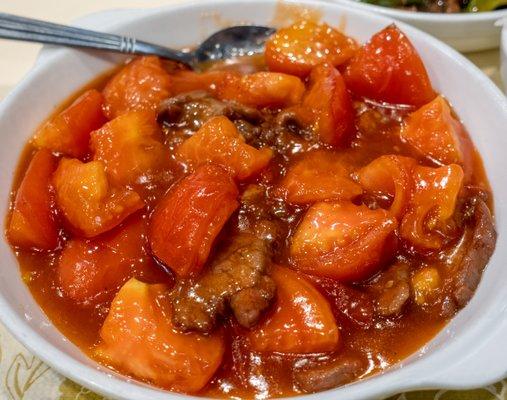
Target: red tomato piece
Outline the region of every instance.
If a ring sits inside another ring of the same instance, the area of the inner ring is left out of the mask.
[[[394,232],[397,226],[396,219],[389,216],[388,212],[382,209],[371,210],[363,205],[357,206],[348,202],[326,203],[315,203],[306,213],[299,225],[292,239],[290,253],[293,264],[299,270],[314,275],[327,277],[346,282],[363,280],[368,278],[378,271],[391,258],[394,253],[396,242]]]
[[[223,100],[233,100],[243,104],[255,107],[285,107],[295,105],[299,103],[305,90],[303,82],[297,77],[287,74],[272,72],[257,72],[257,73],[240,76],[231,75],[228,79],[225,79],[221,86],[217,85],[217,96]]]
[[[393,24],[372,36],[369,42],[361,47],[347,66],[344,73],[344,79],[349,90],[358,95],[378,101],[396,104],[404,104],[418,106],[425,104],[435,98],[436,94],[433,89],[423,62],[408,38]]]
[[[408,157],[393,155],[385,155],[374,160],[356,173],[357,181],[367,193],[384,197],[389,197],[391,200],[389,211],[394,217],[401,218],[406,210],[411,196],[413,185],[413,170],[417,164],[415,159]]]
[[[94,154],[94,160],[103,161],[107,173],[113,184],[125,185],[151,181],[153,176],[163,168],[170,158],[168,151],[161,142],[160,132],[154,112],[149,111],[139,111],[126,113],[105,124],[102,128],[92,133],[90,144]]]
[[[332,145],[343,145],[355,131],[354,118],[354,111],[351,100],[344,83],[343,79],[338,71],[331,64],[321,64],[312,69],[310,77],[310,86],[303,99],[301,106],[296,108],[296,118],[301,125],[311,126],[321,142]]]
[[[133,278],[124,285],[116,296],[100,332],[101,341],[96,349],[95,355],[105,363],[126,374],[173,391],[193,394],[203,388],[212,377],[221,363],[225,347],[223,335],[220,331],[207,335],[195,333],[180,333],[173,326],[171,322],[172,307],[168,295],[168,287],[160,284],[155,285],[145,284]]]
[[[271,275],[277,286],[277,295],[274,309],[271,314],[251,331],[248,336],[253,350],[261,352],[269,352],[292,353],[300,354],[329,352],[337,349],[339,342],[339,331],[330,306],[328,302],[320,292],[309,282],[292,270],[282,267],[276,266],[273,270]]]
[[[34,155],[22,180],[15,197],[10,221],[7,230],[7,236],[11,244],[25,249],[44,250],[54,250],[58,244],[58,232],[59,228],[55,218],[54,200],[51,187],[51,177],[57,166],[57,159],[47,149],[41,149]]]
[[[326,24],[304,20],[294,24],[290,27],[279,29],[266,43],[265,57],[266,63],[270,70],[303,77],[309,74],[312,68],[320,63],[327,62],[335,66],[341,65],[352,57],[357,49],[357,45],[354,40]]]
[[[145,277],[150,275],[149,270],[156,268],[151,261],[151,257],[147,257],[147,222],[141,217],[137,215],[129,218],[120,226],[98,237],[91,239],[84,239],[74,238],[67,242],[61,254],[57,270],[62,291],[69,297],[77,302],[85,304],[102,300],[120,287],[125,281],[134,276],[140,276]]]
[[[150,229],[150,243],[153,254],[169,267],[179,276],[186,276],[198,274],[209,255],[214,240],[230,216],[238,206],[238,189],[227,171],[220,166],[213,164],[206,164],[196,169],[194,173],[177,182],[159,203],[152,214]]]
[[[447,225],[454,213],[459,192],[462,188],[464,175],[462,168],[458,165],[454,164],[437,168],[418,166],[414,169],[415,185],[407,212],[401,221],[400,230],[401,237],[407,241],[419,251],[423,251],[439,249],[444,242],[443,234],[448,233],[452,228]]]
[[[87,237],[92,237],[109,230],[122,222],[127,216],[144,207],[144,203],[136,192],[125,188],[110,187],[106,174],[104,164],[99,161],[94,161],[83,163],[76,159],[62,159],[53,177],[56,195],[56,202],[60,210],[70,224],[69,228],[77,234]]]
[[[358,196],[362,193],[361,187],[350,179],[350,166],[346,165],[338,155],[334,153],[323,151],[313,151],[306,154],[290,168],[285,176],[275,190],[275,194],[279,195],[284,198],[290,203],[297,204],[307,204],[330,199],[341,200],[350,200]]]
[[[34,145],[39,148],[46,148],[52,151],[73,157],[80,158],[84,157],[89,151],[89,141],[91,132],[101,127],[107,121],[102,112],[103,100],[101,93],[94,89],[85,92],[68,107],[58,114],[52,117],[41,126],[37,131],[33,139]]]
[[[440,95],[432,101],[409,115],[404,126],[401,131],[401,138],[422,156],[427,158],[440,165],[457,164],[471,168],[471,145],[460,122],[454,117],[448,104]]]
[[[176,151],[177,158],[195,168],[203,164],[211,162],[219,164],[228,169],[234,177],[239,180],[243,180],[255,175],[265,168],[269,163],[273,155],[272,149],[267,148],[257,149],[245,143],[244,139],[235,126],[227,117],[222,116],[218,116],[210,119],[191,137],[181,144]]]
[[[170,96],[171,79],[168,73],[164,69],[160,59],[155,56],[143,56],[132,61],[120,70],[107,84],[103,90],[103,94],[105,101],[105,111],[107,118],[112,119],[130,111],[139,111],[143,110],[156,111],[160,102]]]

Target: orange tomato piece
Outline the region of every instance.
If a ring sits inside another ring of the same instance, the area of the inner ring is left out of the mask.
[[[354,111],[351,100],[342,77],[338,71],[331,64],[321,64],[312,69],[310,77],[310,86],[303,99],[301,106],[296,107],[296,118],[301,125],[311,126],[321,142],[332,145],[343,145],[355,131],[354,118]]]
[[[423,62],[408,38],[393,24],[372,36],[369,42],[361,47],[347,66],[344,73],[344,79],[349,90],[358,95],[381,102],[419,106],[427,103],[435,98],[436,94],[433,89]]]
[[[345,164],[339,156],[334,153],[323,151],[313,151],[306,154],[290,168],[285,176],[275,190],[276,194],[286,199],[289,203],[298,204],[306,204],[330,199],[341,200],[350,200],[358,196],[362,193],[361,187],[350,179],[350,167]]]
[[[259,72],[239,77],[232,75],[221,84],[223,85],[217,85],[217,97],[223,100],[233,100],[243,104],[255,107],[285,107],[295,105],[299,103],[305,90],[303,82],[297,77],[287,74],[272,72]]]
[[[233,176],[239,180],[243,180],[255,175],[265,168],[269,163],[273,155],[272,149],[267,148],[257,149],[245,143],[244,139],[235,126],[227,117],[222,116],[218,116],[210,119],[191,137],[183,142],[176,150],[176,155],[179,160],[189,164],[191,167],[195,168],[203,164],[211,162],[219,164],[223,166],[229,170]]]
[[[107,173],[113,184],[120,185],[125,185],[152,181],[151,177],[162,169],[170,157],[168,151],[161,142],[160,133],[154,112],[149,111],[141,111],[137,112],[129,112],[118,117],[107,123],[100,129],[92,133],[90,144],[94,154],[94,160],[103,161]]]
[[[401,237],[407,241],[418,250],[423,251],[439,249],[445,241],[443,235],[452,229],[447,225],[454,213],[459,192],[462,188],[464,176],[463,169],[458,165],[453,164],[436,168],[417,166],[414,170],[415,185],[408,209],[401,222],[400,229]]]
[[[359,170],[356,174],[357,181],[367,193],[384,197],[389,197],[391,200],[389,210],[392,215],[398,218],[402,217],[408,205],[412,191],[413,185],[413,170],[417,163],[413,158],[395,155],[385,155],[378,158]]]
[[[354,40],[326,24],[306,20],[302,20],[286,28],[279,29],[266,43],[265,57],[266,63],[270,70],[303,77],[309,74],[312,68],[320,63],[327,62],[335,66],[341,65],[352,57],[357,49],[357,45]]]
[[[196,171],[175,184],[159,203],[152,214],[149,234],[151,249],[154,255],[175,272],[179,276],[186,276],[198,274],[206,261],[210,252],[213,242],[230,216],[238,206],[238,189],[228,172],[219,165],[207,164],[196,169]]]
[[[438,164],[453,164],[468,165],[471,161],[471,147],[468,139],[460,122],[454,117],[448,104],[441,96],[437,96],[434,100],[418,109],[407,117],[405,126],[401,129],[401,138],[422,156],[427,158]]]
[[[102,112],[103,100],[101,93],[94,89],[85,92],[80,96],[68,107],[48,120],[37,130],[33,139],[34,145],[39,148],[46,148],[52,151],[73,157],[80,158],[86,156],[89,151],[89,145],[90,133],[101,126],[107,121]]]
[[[339,331],[330,306],[328,302],[320,292],[309,282],[295,272],[287,268],[276,266],[272,271],[271,275],[277,286],[277,296],[273,311],[267,317],[248,334],[252,349],[261,352],[269,352],[292,353],[300,354],[329,352],[337,349],[339,341]]]
[[[223,86],[227,80],[232,80],[240,78],[239,74],[231,71],[212,71],[201,73],[197,73],[193,71],[184,70],[178,71],[171,75],[171,93],[175,95],[188,92],[202,90],[212,93],[216,93],[217,89]]]
[[[70,225],[70,229],[81,236],[92,237],[109,230],[122,222],[127,216],[144,207],[144,203],[136,192],[125,188],[110,187],[106,174],[104,164],[100,161],[93,161],[84,163],[76,159],[62,159],[53,177],[56,195],[56,204]]]
[[[172,308],[168,296],[168,287],[160,284],[152,285],[143,283],[132,277],[121,289],[114,299],[107,317],[100,331],[101,341],[95,351],[95,355],[103,362],[126,374],[173,391],[187,393],[195,393],[204,387],[221,364],[225,346],[223,335],[220,331],[205,335],[194,333],[179,333],[171,323]]]
[[[107,84],[103,90],[103,94],[105,101],[105,111],[107,118],[112,119],[130,111],[139,111],[143,110],[156,111],[160,102],[170,96],[171,80],[169,75],[164,69],[160,59],[155,56],[144,56],[135,59],[120,70]]]
[[[146,270],[156,269],[147,253],[147,222],[141,217],[136,215],[127,219],[125,223],[104,234],[92,239],[74,238],[67,242],[61,254],[57,269],[58,278],[62,290],[65,295],[79,303],[87,304],[100,301],[115,291],[132,276],[147,276]]]
[[[25,249],[44,250],[54,250],[58,244],[58,232],[59,228],[57,223],[51,186],[51,178],[57,166],[57,160],[48,149],[40,149],[33,157],[16,193],[11,216],[7,229],[7,236],[11,244]]]
[[[394,232],[397,226],[397,220],[391,217],[388,212],[382,209],[371,210],[364,205],[357,206],[349,202],[328,203],[322,202],[315,204],[309,208],[296,230],[290,248],[290,254],[294,268],[313,275],[332,278],[341,281],[360,281],[368,278],[377,272],[393,255],[396,243]]]

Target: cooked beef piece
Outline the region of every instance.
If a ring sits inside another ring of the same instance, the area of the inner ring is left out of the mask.
[[[334,388],[350,382],[355,379],[364,372],[365,368],[363,363],[359,358],[348,356],[338,356],[325,363],[310,363],[300,368],[296,368],[294,372],[294,379],[299,389],[307,393],[317,392]]]
[[[251,327],[256,323],[262,311],[268,307],[275,294],[275,285],[266,272],[269,262],[269,255],[268,248],[265,242],[250,234],[240,234],[235,236],[217,256],[210,269],[194,282],[184,281],[179,282],[174,290],[173,305],[174,309],[173,318],[174,324],[183,331],[193,330],[203,332],[210,332],[214,327],[217,316],[226,314],[229,305],[236,319],[242,326]]]
[[[467,226],[462,243],[454,257],[452,269],[454,269],[452,287],[452,297],[458,307],[463,307],[469,301],[478,285],[480,280],[481,274],[494,250],[496,239],[496,233],[492,215],[486,203],[479,197],[475,197],[469,201],[465,214]]]
[[[359,290],[336,281],[332,279],[313,276],[308,275],[307,277],[328,300],[331,303],[333,312],[338,321],[346,320],[361,328],[367,329],[372,326],[374,319],[374,303],[370,296],[366,293]]]
[[[409,265],[400,262],[393,265],[381,275],[371,287],[372,291],[376,294],[376,300],[375,309],[378,314],[385,317],[397,315],[397,314],[401,313],[403,307],[410,297],[410,272]]]

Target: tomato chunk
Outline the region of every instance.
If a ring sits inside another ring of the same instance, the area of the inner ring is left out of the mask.
[[[99,128],[107,121],[102,112],[103,98],[101,93],[94,89],[85,92],[68,107],[58,114],[52,117],[41,126],[37,131],[33,139],[34,145],[39,148],[46,148],[52,151],[73,157],[80,158],[84,157],[89,151],[89,145],[90,133],[94,130]]]
[[[168,73],[165,71],[159,58],[154,56],[144,56],[134,60],[128,64],[114,76],[107,84],[103,91],[105,102],[105,112],[107,117],[111,119],[130,111],[139,111],[144,110],[155,111],[158,107],[160,101],[170,96],[171,79]]]
[[[57,166],[57,159],[47,149],[41,149],[34,155],[17,191],[13,206],[11,217],[7,230],[7,236],[11,244],[25,249],[46,250],[54,250],[58,244],[58,225],[55,219],[54,199],[51,190],[51,178]]]
[[[100,331],[101,341],[96,350],[97,357],[107,364],[131,376],[177,392],[193,393],[203,388],[220,366],[225,347],[222,332],[216,332],[209,335],[194,333],[179,333],[171,323],[172,310],[166,285],[152,285],[143,283],[133,278],[123,286],[113,301],[110,311]]]
[[[286,175],[276,189],[275,193],[283,197],[289,202],[295,204],[306,204],[330,199],[343,200],[350,200],[358,196],[362,193],[361,187],[350,179],[350,167],[345,164],[339,156],[334,153],[323,151],[313,151],[306,154],[289,169]]]
[[[374,160],[356,173],[357,181],[368,194],[384,197],[388,197],[391,201],[389,209],[390,213],[397,218],[401,218],[406,210],[409,202],[413,187],[413,170],[417,164],[415,159],[408,157],[393,155],[385,155]]]
[[[83,163],[76,159],[62,159],[53,177],[53,182],[55,187],[57,204],[62,213],[70,224],[69,228],[78,234],[87,237],[92,237],[111,229],[123,221],[126,217],[144,206],[143,202],[137,193],[129,189],[111,187],[106,176],[104,164],[99,161],[94,161]]]
[[[458,195],[462,187],[464,175],[462,168],[457,164],[435,168],[419,166],[414,169],[414,175],[415,185],[408,209],[401,223],[400,230],[401,237],[407,241],[419,251],[440,249],[445,240],[444,235],[452,232],[452,227],[448,224],[454,213]]]
[[[364,205],[358,206],[348,202],[326,203],[315,203],[306,213],[293,236],[290,251],[293,264],[297,269],[310,274],[332,278],[341,281],[358,281],[368,278],[380,269],[391,257],[395,249],[395,239],[394,232],[397,226],[396,219],[390,217],[387,211],[381,209],[371,210]]]
[[[102,300],[119,289],[121,285],[133,276],[147,278],[154,275],[150,270],[157,271],[148,255],[147,228],[146,220],[138,215],[134,215],[126,220],[125,223],[98,237],[91,239],[74,238],[67,242],[61,254],[57,270],[59,280],[62,291],[69,297],[79,303],[87,304]]]
[[[92,133],[90,142],[94,155],[94,160],[98,160],[104,163],[108,176],[113,184],[125,185],[151,181],[153,176],[161,170],[171,157],[168,151],[161,142],[160,133],[155,114],[148,111],[126,113],[105,124],[102,128]]]
[[[432,101],[409,115],[404,126],[401,131],[401,138],[421,155],[441,165],[455,164],[468,165],[471,161],[471,145],[460,122],[452,115],[451,110],[447,102],[440,95]]]
[[[397,104],[420,106],[429,102],[436,96],[421,58],[407,37],[393,24],[372,36],[371,40],[361,47],[347,66],[345,70],[344,77],[348,89],[358,95],[378,101]]]
[[[214,240],[230,216],[238,206],[238,189],[229,174],[220,166],[213,164],[208,164],[200,167],[193,173],[177,183],[165,196],[159,203],[152,214],[150,229],[150,241],[152,252],[179,276],[186,276],[197,274],[201,269],[209,255]]]
[[[264,148],[259,150],[245,143],[244,139],[235,126],[229,119],[223,116],[218,116],[212,118],[203,125],[193,136],[188,139],[177,148],[176,154],[179,159],[194,168],[209,162],[213,162],[221,165],[228,169],[237,180],[244,180],[258,173],[266,167],[270,161],[273,155],[272,149]]]
[[[356,42],[352,39],[326,24],[303,20],[285,28],[280,29],[266,42],[265,59],[270,70],[303,77],[309,74],[312,68],[320,63],[327,62],[335,66],[341,65],[353,56],[357,48]]]
[[[343,79],[338,71],[331,64],[322,64],[315,67],[312,71],[310,77],[310,86],[303,99],[301,106],[296,108],[296,119],[303,125],[312,127],[315,133],[321,142],[332,145],[341,145],[345,143],[355,131],[354,120],[354,111],[351,100],[344,83]]]
[[[337,348],[339,341],[339,331],[329,304],[322,294],[309,282],[295,272],[287,268],[276,266],[273,270],[271,275],[277,286],[277,297],[273,312],[249,333],[249,339],[252,347],[255,351],[266,352],[295,353],[299,354],[329,352]]]

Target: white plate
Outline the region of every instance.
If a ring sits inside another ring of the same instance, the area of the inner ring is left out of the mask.
[[[499,26],[495,26],[495,22],[507,16],[507,9],[498,10],[490,12],[464,13],[446,14],[407,11],[363,3],[358,0],[327,0],[342,4],[344,3],[353,7],[387,16],[394,19],[408,23],[436,37],[461,52],[467,52],[498,48],[500,41],[500,34],[501,30]]]
[[[384,373],[344,387],[305,397],[309,399],[328,400],[376,399],[403,391],[424,388],[466,388],[479,387],[496,381],[507,375],[507,227],[505,220],[507,210],[507,159],[504,152],[507,147],[507,100],[494,84],[477,68],[462,56],[435,39],[407,25],[399,24],[414,43],[425,63],[435,88],[446,95],[465,124],[482,156],[495,195],[496,218],[499,235],[497,247],[474,298],[435,339],[415,354]],[[7,243],[0,241],[0,318],[7,328],[30,350],[57,371],[92,390],[114,398],[133,400],[182,400],[188,397],[155,389],[112,372],[92,361],[57,331],[41,310],[22,281],[16,259]],[[0,105],[0,215],[5,215],[14,172],[24,145],[35,129],[59,103],[122,58],[107,54],[64,49],[46,50],[34,68],[23,81]],[[213,0],[196,2],[152,10],[124,12],[117,16],[113,13],[87,18],[86,23],[89,27],[116,33],[126,34],[165,45],[183,47],[195,44],[212,32],[227,25],[244,22],[269,25],[280,5],[277,0]],[[340,5],[307,0],[298,3],[319,9],[325,21],[331,24],[343,24],[346,32],[363,42],[374,33],[389,24],[393,20]]]

